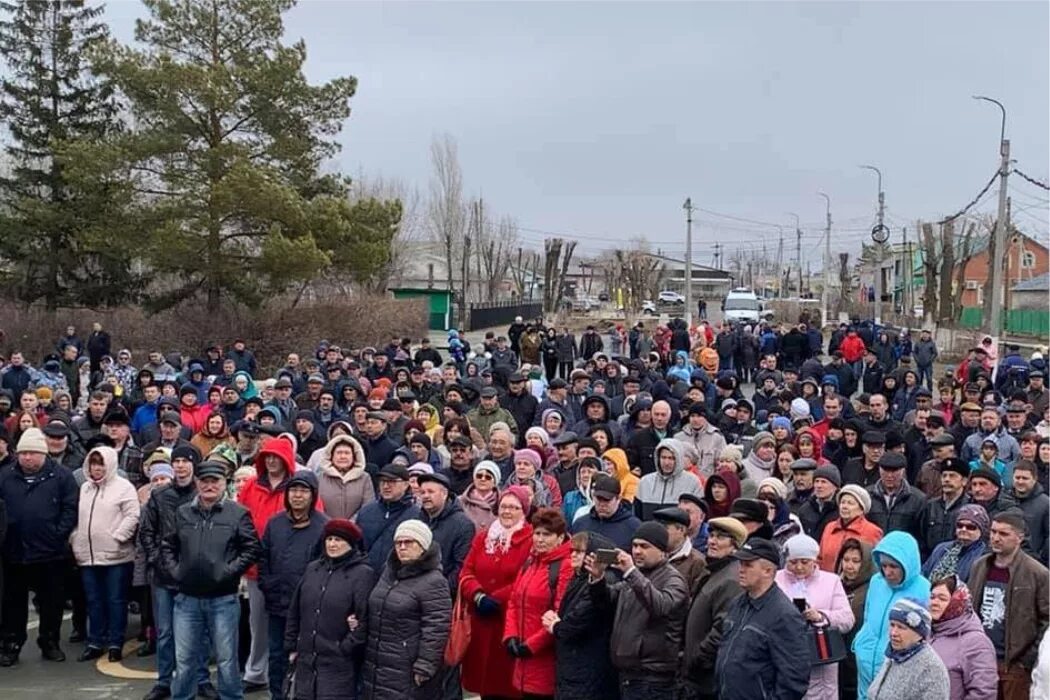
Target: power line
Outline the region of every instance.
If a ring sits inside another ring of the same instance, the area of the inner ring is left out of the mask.
[[[997,171],[977,195],[966,205],[961,209],[955,213],[938,221],[937,224],[941,225],[953,220],[961,216],[974,207],[1000,176],[1000,173]]]
[[[1016,168],[1016,165],[1013,169],[1014,173],[1020,176],[1025,180],[1041,189],[1050,191],[1050,185],[1042,182],[1028,175]]]

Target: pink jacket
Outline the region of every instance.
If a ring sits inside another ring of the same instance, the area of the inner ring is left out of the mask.
[[[944,622],[934,624],[931,646],[944,663],[949,675],[951,700],[996,700],[998,688],[998,676],[996,655],[993,645],[976,614],[970,609],[968,612]]]
[[[133,562],[135,557],[135,537],[140,515],[138,495],[133,485],[126,479],[117,475],[118,456],[114,449],[106,446],[99,446],[90,451],[84,461],[85,482],[80,489],[77,527],[73,532],[70,539],[76,562],[82,566],[109,566]],[[105,467],[105,474],[101,481],[95,482],[88,475],[88,465],[91,455],[96,453],[102,456]]]
[[[789,598],[805,598],[809,606],[823,613],[829,627],[844,634],[853,628],[855,620],[854,615],[840,578],[837,575],[818,569],[807,579],[799,579],[785,569],[778,570],[775,579],[776,583]],[[837,663],[812,667],[809,688],[803,700],[819,700],[838,697],[838,670]]]

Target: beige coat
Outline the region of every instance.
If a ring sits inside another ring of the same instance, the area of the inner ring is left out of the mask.
[[[336,435],[326,446],[320,469],[319,480],[319,496],[324,506],[324,512],[332,518],[352,519],[364,505],[375,500],[375,496],[371,477],[365,471],[366,458],[363,448],[355,438],[347,435]],[[340,444],[350,445],[354,453],[354,464],[347,472],[340,472],[331,462],[332,451]]]
[[[71,535],[71,544],[77,564],[81,566],[109,566],[133,562],[135,555],[135,537],[140,515],[138,494],[130,482],[117,474],[118,455],[112,447],[100,446],[91,450],[84,461],[84,471],[87,478],[88,461],[92,454],[101,454],[106,470],[103,479],[98,482],[87,479],[80,489],[77,527]]]

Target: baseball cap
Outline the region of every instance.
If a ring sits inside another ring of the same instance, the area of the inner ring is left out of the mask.
[[[779,568],[781,565],[781,554],[780,547],[771,541],[761,538],[754,538],[744,543],[736,552],[730,556],[740,561],[746,561],[765,560],[770,562]]]

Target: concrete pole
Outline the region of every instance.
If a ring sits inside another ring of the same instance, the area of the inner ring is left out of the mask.
[[[692,299],[692,220],[693,205],[691,203],[691,198],[687,198],[683,206],[687,214],[686,248],[685,257],[685,289],[684,293],[685,301],[685,310],[684,317],[688,328],[692,327],[693,308]]]
[[[876,263],[874,281],[874,302],[873,321],[876,326],[881,325],[882,267],[884,248],[883,244],[875,243],[875,251]],[[859,167],[874,171],[878,178],[878,206],[877,221],[880,231],[884,225],[884,192],[882,188],[882,175],[879,169],[870,165],[863,165]]]
[[[817,193],[824,198],[826,202],[826,217],[825,244],[823,268],[824,272],[824,279],[820,311],[822,322],[825,326],[829,324],[828,313],[829,304],[830,270],[831,259],[830,246],[831,227],[832,221],[830,211],[830,199],[828,195],[822,192]]]
[[[995,240],[990,280],[991,288],[991,308],[986,331],[992,338],[998,348],[1002,331],[1002,311],[1004,296],[1004,257],[1006,244],[1007,218],[1007,190],[1010,154],[1010,143],[1005,137],[1006,108],[998,101],[984,96],[974,96],[974,99],[990,102],[998,106],[1001,111],[1000,167],[999,172],[1000,184],[996,227],[994,232]]]

